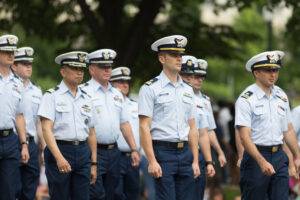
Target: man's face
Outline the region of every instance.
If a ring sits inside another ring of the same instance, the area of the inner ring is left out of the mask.
[[[63,66],[60,71],[63,78],[66,82],[72,85],[78,85],[82,82],[84,74],[84,69],[83,67],[79,67]]]
[[[14,52],[12,51],[0,51],[0,65],[6,66],[8,67],[12,65],[13,65],[14,61]]]
[[[191,83],[193,87],[197,90],[200,90],[203,82],[205,78],[205,75],[193,75],[192,81]]]
[[[23,79],[29,79],[31,77],[32,73],[32,63],[28,62],[16,62],[15,64],[14,62],[13,68],[12,66],[14,72],[20,77]]]
[[[130,89],[129,85],[129,81],[127,80],[116,80],[118,81],[113,81],[112,83],[114,87],[118,88],[122,93],[123,95],[127,96],[129,93],[129,89]]]
[[[101,82],[107,82],[109,81],[111,76],[112,68],[111,66],[103,66],[96,64],[91,64],[89,67],[91,76],[95,79]]]
[[[279,69],[265,68],[260,68],[262,69],[258,69],[253,72],[255,77],[256,77],[256,80],[260,82],[263,86],[268,87],[270,87],[274,85],[278,79],[279,71]]]
[[[179,72],[181,69],[181,65],[182,57],[181,53],[177,52],[162,52],[164,53],[159,53],[159,60],[165,68],[166,68],[170,71]]]

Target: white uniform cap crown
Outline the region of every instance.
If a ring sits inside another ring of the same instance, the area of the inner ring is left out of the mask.
[[[183,52],[185,51],[185,47],[187,44],[187,38],[181,35],[171,35],[173,36],[168,36],[160,39],[156,41],[151,45],[151,49],[154,51],[174,51]]]
[[[21,47],[23,48],[19,48],[15,51],[14,56],[15,54],[15,60],[14,60],[15,62],[19,61],[23,61],[32,62],[33,60],[34,51],[33,48],[29,47]]]
[[[180,73],[183,74],[191,74],[193,73],[193,69],[195,65],[197,60],[196,57],[189,55],[186,55],[182,56],[182,64]]]
[[[194,73],[197,74],[201,74],[206,75],[207,71],[208,64],[206,60],[202,59],[197,59],[196,64],[194,69]]]
[[[3,35],[1,36],[0,37],[0,51],[15,51],[17,49],[18,37],[14,35]]]
[[[86,52],[78,51],[73,51],[71,52],[65,53],[60,55],[55,58],[55,62],[61,66],[66,65],[73,67],[86,67],[86,58],[87,54]]]
[[[250,72],[254,69],[257,68],[268,68],[266,67],[273,68],[280,68],[282,64],[281,63],[282,59],[284,56],[285,55],[283,51],[280,51],[277,50],[273,51],[267,51],[256,55],[249,59],[246,64],[246,70]]]
[[[114,50],[110,49],[101,49],[96,51],[95,51],[88,54],[87,57],[87,61],[89,64],[96,63],[107,65],[109,65],[113,64],[115,57],[116,59],[117,54]]]
[[[112,72],[111,76],[110,81],[125,80],[131,80],[130,73],[131,75],[131,72],[129,68],[124,66],[120,66],[122,67],[118,67],[112,70]]]

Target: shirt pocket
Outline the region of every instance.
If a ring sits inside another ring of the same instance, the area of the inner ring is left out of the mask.
[[[72,106],[64,102],[57,102],[55,106],[55,111],[56,109],[57,116],[56,116],[58,121],[63,120],[67,120],[69,116],[72,109]]]
[[[173,112],[171,111],[175,109],[173,105],[174,98],[173,100],[170,96],[171,95],[162,95],[160,96],[159,96],[157,100],[159,111],[157,112],[160,112],[155,114],[159,114],[157,115],[162,114],[165,116],[171,115],[169,114]]]
[[[285,118],[286,116],[286,109],[284,105],[280,104],[277,106],[277,112],[279,117],[281,118]]]
[[[104,108],[104,102],[99,99],[94,99],[92,102],[94,111],[96,115],[101,115],[102,112],[103,114]]]

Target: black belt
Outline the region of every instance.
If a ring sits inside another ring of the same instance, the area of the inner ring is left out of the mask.
[[[158,140],[154,140],[152,141],[154,146],[162,146],[175,149],[183,149],[187,144],[188,146],[188,142],[186,141],[174,142],[162,141]]]
[[[12,128],[10,129],[4,129],[0,130],[0,137],[6,137],[14,133]]]
[[[62,145],[75,145],[76,146],[85,144],[87,143],[86,139],[85,141],[77,141],[79,140],[74,141],[70,141],[60,140],[56,140],[56,143]]]
[[[260,145],[256,145],[257,149],[260,151],[265,151],[274,153],[282,149],[282,145],[280,143],[279,145],[265,146]]]
[[[130,157],[131,156],[131,152],[121,152],[121,154],[127,157]]]
[[[28,142],[34,142],[34,137],[32,136],[28,136],[27,139]]]
[[[98,142],[97,146],[98,148],[103,149],[113,149],[117,147],[117,143],[105,144],[99,144]]]

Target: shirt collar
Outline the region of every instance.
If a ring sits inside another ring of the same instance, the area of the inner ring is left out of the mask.
[[[159,78],[161,81],[161,86],[164,87],[169,84],[173,85],[174,87],[174,85],[169,79],[163,71],[162,71],[159,76]],[[180,85],[184,84],[183,83],[183,82],[182,78],[178,75],[177,76],[177,83],[176,81],[175,86]]]
[[[94,79],[92,78],[89,82],[89,83],[92,87],[93,91],[97,91],[98,89],[102,89],[100,90],[105,91],[103,86],[98,82]],[[108,82],[108,86],[107,90],[111,90],[112,88],[112,86],[110,82]]]
[[[263,98],[265,95],[267,97],[265,92],[256,84],[255,83],[254,87],[255,85],[256,95],[258,98],[259,99]],[[275,96],[276,95],[276,91],[274,87],[275,86],[272,86],[271,91],[271,96]]]
[[[62,94],[67,93],[67,92],[71,95],[73,96],[66,84],[65,84],[63,80],[62,80],[60,84],[59,85],[59,93]],[[78,86],[77,88],[76,99],[82,95],[83,95],[83,94],[80,88]]]

